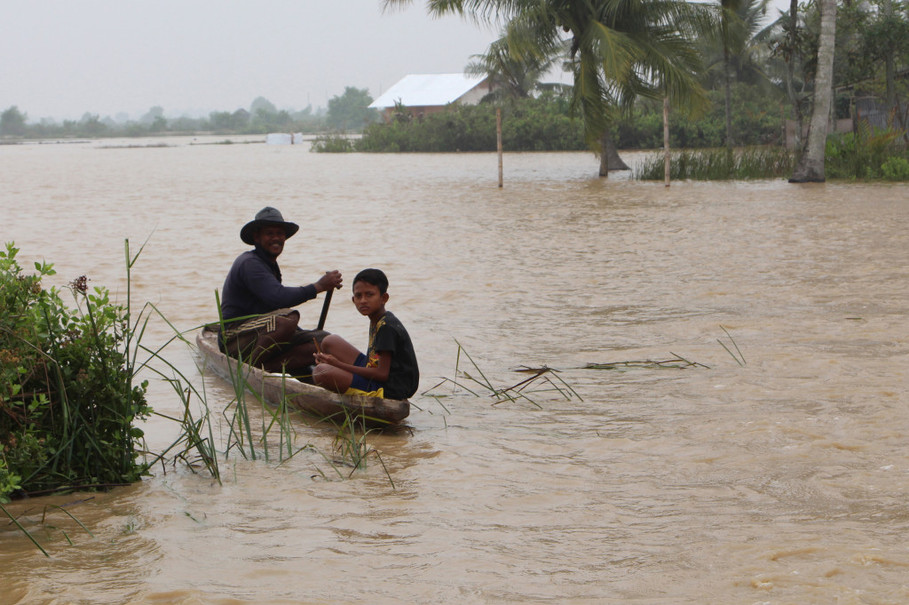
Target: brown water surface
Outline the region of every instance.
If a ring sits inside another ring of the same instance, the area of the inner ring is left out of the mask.
[[[505,157],[505,188],[497,189],[495,155],[329,155],[263,144],[199,145],[213,140],[170,139],[167,147],[135,147],[136,141],[0,146],[0,222],[3,241],[16,241],[23,266],[42,258],[56,265],[58,286],[82,274],[125,297],[124,239],[134,253],[145,244],[132,275],[133,305],[151,301],[181,331],[215,319],[215,294],[232,259],[244,249],[238,229],[266,204],[302,225],[280,259],[286,283],[310,283],[323,271],[339,267],[349,280],[329,310],[328,328],[365,347],[367,324],[349,302],[349,282],[359,268],[377,265],[390,276],[390,308],[406,324],[415,342],[424,379],[405,433],[368,436],[380,456],[347,480],[332,471],[333,431],[295,419],[296,447],[312,445],[286,462],[222,458],[223,486],[180,465],[155,466],[152,478],[105,494],[83,494],[15,502],[9,506],[50,552],[48,560],[8,523],[0,525],[0,603],[535,603],[897,603],[909,601],[909,343],[909,187],[901,185],[750,183],[639,183],[620,175],[598,180],[591,154],[510,154]],[[551,390],[529,394],[533,401],[501,402],[454,387],[459,342],[478,367],[460,356],[460,367],[503,388],[526,377],[514,368],[551,366],[581,397],[566,398]],[[228,432],[223,411],[234,395],[223,380],[198,376],[194,351],[174,344],[165,353],[186,374],[205,386],[222,448]],[[582,369],[585,364],[669,359],[675,354],[708,367],[681,369],[638,364],[611,370]],[[170,386],[152,376],[149,401],[160,412],[179,415],[181,407]],[[159,451],[176,439],[176,425],[156,417],[146,425],[150,449]],[[153,319],[143,342],[153,347],[172,336],[165,322]],[[45,505],[62,504],[92,532],[91,537],[53,508],[41,525]],[[303,305],[303,324],[315,324],[321,303]]]

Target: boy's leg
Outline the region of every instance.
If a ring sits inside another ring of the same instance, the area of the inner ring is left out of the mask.
[[[341,337],[335,334],[329,334],[322,340],[320,345],[322,352],[332,355],[344,363],[353,364],[356,360],[360,353],[358,349]]]
[[[313,355],[317,349],[316,343],[322,341],[329,333],[323,330],[306,330],[296,329],[287,340],[281,344],[281,353],[270,358],[261,366],[265,369],[274,372],[285,372],[303,380],[307,382],[311,382],[312,368],[314,362]]]
[[[345,393],[350,387],[354,376],[349,372],[328,364],[319,364],[314,368],[313,379],[315,384],[339,393]],[[325,337],[320,346],[322,352],[333,356],[342,362],[354,365],[357,359],[361,355],[358,349],[339,336],[333,334]]]
[[[313,370],[313,383],[328,390],[343,394],[350,388],[353,377],[351,373],[331,365],[325,364],[318,364]]]

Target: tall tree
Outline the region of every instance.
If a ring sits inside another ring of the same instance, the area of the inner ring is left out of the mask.
[[[725,145],[731,149],[734,144],[734,135],[732,125],[732,90],[733,82],[743,78],[754,81],[764,82],[768,80],[760,68],[756,56],[761,46],[760,42],[765,34],[762,23],[766,15],[769,0],[719,0],[717,7],[718,11],[717,28],[709,38],[710,42],[706,49],[707,59],[706,64],[708,77],[717,64],[721,69],[722,87],[724,92],[725,132]]]
[[[26,128],[27,114],[20,112],[17,106],[11,106],[0,114],[0,135],[5,135],[20,136],[25,134]]]
[[[833,95],[833,66],[836,26],[836,0],[819,0],[820,12],[820,36],[817,57],[817,67],[814,85],[814,98],[806,146],[801,154],[790,181],[795,183],[808,182],[825,182],[825,147]]]
[[[639,96],[661,99],[665,93],[676,106],[705,101],[705,95],[696,78],[700,62],[691,37],[699,15],[704,14],[695,5],[679,0],[482,0],[426,0],[430,14],[438,15],[456,13],[488,21],[498,18],[506,22],[506,39],[513,52],[549,56],[567,41],[569,47],[567,60],[574,77],[573,106],[583,120],[587,143],[610,161],[611,128],[623,110],[629,109]],[[410,4],[413,0],[385,0],[385,6]]]
[[[806,97],[807,79],[801,77],[805,63],[806,35],[799,18],[798,0],[790,0],[789,11],[781,14],[777,20],[766,28],[772,58],[782,60],[785,65],[782,79],[785,84],[785,90],[793,112],[792,117],[796,125],[794,134],[797,148],[801,146],[804,118],[804,102]]]
[[[872,19],[866,28],[863,43],[865,54],[879,65],[883,63],[885,87],[885,95],[891,118],[896,117],[899,125],[902,129],[906,128],[897,92],[896,79],[897,66],[901,54],[904,58],[909,49],[909,22],[894,8],[892,0],[882,0],[877,12],[876,18]],[[890,127],[895,126],[891,121]]]
[[[378,119],[378,111],[368,108],[373,100],[367,89],[358,89],[354,87],[346,87],[343,94],[329,99],[326,120],[329,126],[342,130],[361,130],[367,124]]]

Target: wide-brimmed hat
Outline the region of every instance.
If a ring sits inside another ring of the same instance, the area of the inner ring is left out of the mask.
[[[299,229],[299,225],[284,220],[282,214],[276,208],[266,206],[255,215],[255,219],[249,222],[242,227],[240,234],[242,241],[250,245],[254,245],[254,236],[256,232],[260,227],[270,225],[277,225],[283,227],[287,238],[292,237]]]

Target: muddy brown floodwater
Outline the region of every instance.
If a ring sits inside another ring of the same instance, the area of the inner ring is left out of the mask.
[[[52,554],[47,559],[7,522],[0,525],[0,600],[4,603],[899,603],[909,601],[909,323],[909,186],[874,184],[791,185],[785,182],[643,184],[620,174],[598,180],[595,159],[588,153],[505,155],[505,188],[498,189],[494,154],[334,155],[309,153],[305,146],[201,145],[218,139],[168,139],[166,147],[136,147],[155,140],[0,146],[0,221],[3,241],[15,241],[24,266],[43,258],[57,267],[56,286],[84,274],[122,299],[125,294],[124,240],[142,253],[132,272],[133,303],[152,302],[181,331],[215,319],[215,294],[232,259],[244,249],[238,230],[261,206],[273,205],[302,226],[280,258],[285,282],[305,284],[334,267],[351,277],[367,265],[384,269],[391,279],[389,308],[406,324],[413,338],[424,377],[405,433],[367,436],[379,456],[347,480],[331,471],[333,431],[294,420],[295,447],[312,445],[287,461],[222,458],[223,485],[180,464],[153,467],[152,476],[126,489],[15,502],[9,506]],[[528,399],[502,403],[456,386],[456,364],[502,388],[525,378],[518,367],[554,367],[579,397],[538,389]],[[174,365],[205,387],[216,436],[223,448],[231,389],[215,376],[200,377],[192,348],[176,343],[165,350]],[[367,327],[343,290],[334,298],[326,327],[365,347]],[[179,414],[181,405],[170,386],[152,375],[149,401],[160,413]],[[163,450],[177,435],[176,425],[156,417],[145,426],[151,451]],[[682,369],[636,364],[592,371],[584,365],[668,359],[676,355],[705,366]],[[143,341],[151,347],[172,335],[165,322],[153,320]],[[40,521],[46,504],[63,505],[91,531],[90,536],[54,508]],[[321,304],[303,304],[303,323],[315,324]]]

